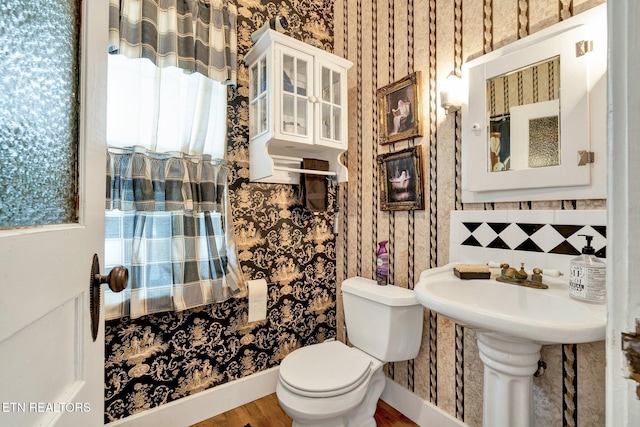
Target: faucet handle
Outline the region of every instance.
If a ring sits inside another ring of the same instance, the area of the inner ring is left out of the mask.
[[[509,264],[507,263],[501,263],[500,265],[501,271],[501,275],[503,278],[512,277],[512,275],[508,274],[510,268]],[[513,269],[511,269],[511,270],[515,270]]]
[[[534,282],[542,283],[542,269],[536,267],[536,268],[533,269],[533,273],[531,277],[531,280]]]
[[[555,277],[563,276],[564,274],[560,271],[556,269],[545,269],[541,271],[543,272],[543,274],[548,276]]]

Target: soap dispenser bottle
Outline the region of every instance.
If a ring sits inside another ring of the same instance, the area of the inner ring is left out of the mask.
[[[587,241],[587,245],[583,247],[581,256],[574,258],[570,261],[570,272],[569,295],[578,300],[591,303],[604,303],[606,290],[606,264],[600,259],[595,257],[595,251],[591,244],[593,236],[587,235],[579,235],[585,237]]]
[[[388,261],[389,255],[386,247],[387,241],[381,241],[377,252],[376,267],[376,276],[377,284],[385,287],[388,283]]]

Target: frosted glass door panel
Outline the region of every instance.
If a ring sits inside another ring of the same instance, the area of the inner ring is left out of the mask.
[[[8,228],[41,225],[73,223],[77,222],[76,202],[78,142],[78,104],[76,96],[79,84],[78,43],[79,2],[72,0],[40,1],[35,3],[22,0],[3,0],[3,10],[0,16],[0,44],[3,54],[0,70],[0,172],[0,228]]]

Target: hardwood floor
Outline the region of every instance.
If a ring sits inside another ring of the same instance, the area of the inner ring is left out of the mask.
[[[248,427],[290,427],[292,422],[291,418],[286,415],[279,405],[275,393],[274,393],[227,412],[193,425],[192,427]],[[383,401],[379,400],[375,418],[378,427],[400,427],[417,426],[417,425]]]

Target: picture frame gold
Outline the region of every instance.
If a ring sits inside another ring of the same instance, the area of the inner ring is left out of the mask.
[[[423,135],[421,102],[420,101],[422,85],[421,72],[417,71],[400,80],[378,89],[377,94],[379,105],[379,117],[380,129],[379,140],[380,144],[386,144]]]
[[[379,169],[379,180],[381,191],[380,198],[381,210],[397,211],[404,210],[419,210],[424,209],[424,188],[422,168],[422,146],[418,145],[414,147],[395,152],[382,154],[377,157],[377,161]]]

